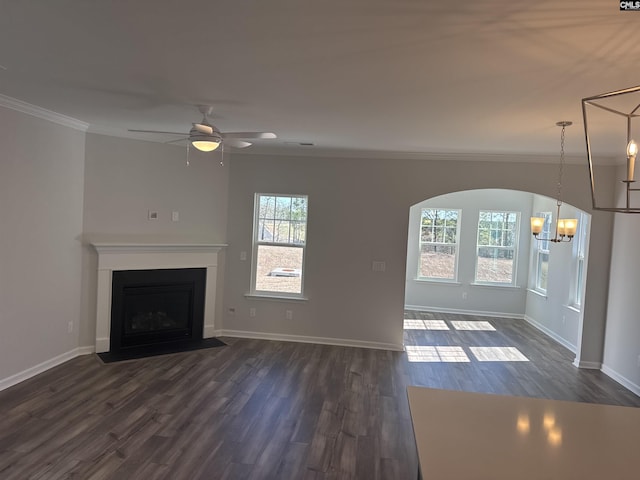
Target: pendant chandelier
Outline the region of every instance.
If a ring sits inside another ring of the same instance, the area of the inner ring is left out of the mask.
[[[636,206],[633,205],[632,192],[639,192],[640,188],[634,188],[634,173],[636,157],[638,153],[638,145],[633,139],[633,134],[639,135],[640,131],[637,125],[640,121],[635,121],[640,115],[640,86],[638,86],[592,96],[582,99],[582,106],[587,153],[590,178],[593,209],[623,213],[640,213],[640,197],[636,197]],[[617,177],[625,176],[620,180],[622,189],[618,190],[620,201],[616,202],[608,198],[606,184],[611,181],[598,178],[594,157],[605,157],[601,164],[610,165],[622,158],[625,152],[624,145],[626,139],[626,164],[625,173]],[[613,146],[619,153],[617,158],[606,158],[607,147],[600,145],[615,142]],[[620,121],[615,131],[609,129],[622,118],[626,127],[626,137],[623,136],[624,130]],[[615,204],[607,206],[607,200]]]
[[[577,219],[571,218],[572,219],[560,218],[560,211],[562,204],[562,180],[564,164],[564,155],[565,133],[566,127],[572,125],[572,121],[560,121],[555,125],[562,127],[561,134],[561,144],[559,172],[557,186],[557,210],[556,217],[555,234],[553,238],[549,238],[541,237],[540,234],[543,230],[545,221],[545,217],[531,217],[531,230],[534,237],[540,241],[549,241],[555,243],[570,242],[575,235],[577,228]]]

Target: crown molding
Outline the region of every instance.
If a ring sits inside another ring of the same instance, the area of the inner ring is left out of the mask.
[[[90,125],[86,123],[71,117],[66,116],[20,100],[0,94],[0,106],[2,106],[14,110],[55,123],[77,130],[86,132]]]

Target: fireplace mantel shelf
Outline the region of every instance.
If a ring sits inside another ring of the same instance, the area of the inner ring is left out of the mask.
[[[209,244],[187,243],[141,243],[107,242],[93,242],[91,244],[99,254],[106,253],[136,253],[175,252],[216,252],[228,246],[227,244]]]

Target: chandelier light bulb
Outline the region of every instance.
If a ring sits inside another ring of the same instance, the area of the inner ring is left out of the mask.
[[[627,181],[632,183],[634,180],[634,173],[636,156],[638,152],[638,146],[634,140],[630,140],[627,146],[627,168],[628,166]]]

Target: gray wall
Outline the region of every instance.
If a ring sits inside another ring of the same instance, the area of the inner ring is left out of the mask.
[[[145,142],[88,133],[86,143],[84,223],[85,240],[141,241],[162,242],[180,241],[222,244],[226,242],[228,167],[220,165],[218,156],[190,150],[190,166],[186,165],[185,148],[153,142]],[[85,244],[83,251],[83,317],[87,320],[82,324],[80,345],[93,345],[95,341],[95,318],[97,279],[97,255],[91,245]],[[158,211],[158,220],[148,220],[148,210]],[[224,253],[220,256],[219,272],[221,280],[224,270]],[[219,281],[218,299],[223,297],[223,282]],[[172,211],[179,211],[179,221],[172,222]],[[221,313],[221,302],[216,306]]]
[[[224,330],[278,336],[288,335],[369,342],[373,344],[401,346],[409,213],[409,207],[428,198],[456,191],[490,188],[506,188],[555,197],[557,164],[526,163],[511,156],[508,162],[440,160],[402,160],[256,156],[236,154],[230,163],[230,180],[227,273],[226,284]],[[240,260],[241,251],[251,252],[253,197],[255,192],[309,194],[309,223],[306,265],[306,292],[309,298],[308,302],[294,303],[247,298],[250,280],[250,262]],[[588,270],[587,301],[583,335],[577,349],[579,358],[586,362],[601,362],[603,344],[608,278],[605,265],[609,263],[610,234],[592,235]],[[591,203],[587,169],[582,164],[565,166],[564,198],[567,202],[589,212]],[[593,215],[592,230],[610,232],[611,215]],[[386,272],[373,272],[370,263],[375,260],[386,261]],[[285,310],[293,310],[293,320],[285,320]],[[256,308],[256,317],[249,317],[249,308]]]
[[[611,261],[611,278],[610,282],[603,364],[603,370],[640,395],[640,296],[637,289],[640,284],[640,250],[637,245],[640,234],[640,219],[637,215],[615,214],[613,234],[613,249]]]
[[[418,308],[520,317],[524,315],[528,276],[530,235],[529,219],[531,215],[532,194],[507,190],[486,189],[461,192],[445,195],[423,201],[410,208],[408,240],[405,303],[408,308]],[[480,285],[474,285],[478,217],[480,210],[507,210],[520,212],[520,225],[516,275],[516,281],[513,287]],[[462,210],[460,230],[458,281],[453,283],[416,280],[419,260],[420,215],[423,208],[453,208]]]
[[[84,160],[85,133],[0,106],[0,323],[2,330],[0,337],[0,381],[74,350],[78,347],[78,332],[80,321],[81,248]]]

